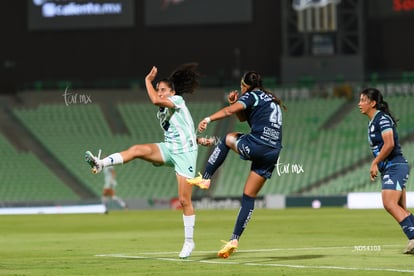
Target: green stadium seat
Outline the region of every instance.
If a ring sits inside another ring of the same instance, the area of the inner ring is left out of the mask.
[[[34,202],[38,201],[42,202],[60,200],[79,200],[79,197],[71,190],[32,153],[17,152],[14,148],[4,136],[0,134],[0,150],[7,161],[0,163],[0,169],[1,173],[0,178],[0,202],[12,202],[29,201]]]
[[[318,182],[353,165],[360,160],[370,156],[366,134],[367,118],[360,114],[356,104],[354,109],[332,128],[322,129],[326,121],[337,113],[346,100],[337,98],[316,98],[305,100],[290,100],[285,102],[289,110],[283,113],[283,148],[279,161],[288,166],[301,165],[305,172],[297,173],[290,171],[279,176],[277,170],[262,190],[260,194],[342,194],[352,191],[361,191],[373,189],[371,183],[366,183],[366,168],[354,169],[313,189],[307,188]],[[160,142],[164,139],[156,117],[157,108],[149,103],[129,103],[121,103],[116,106],[127,129],[128,134],[113,134],[99,104],[77,105],[67,106],[63,104],[44,104],[34,108],[21,108],[13,110],[16,116],[39,141],[83,184],[99,196],[103,185],[103,176],[91,174],[83,159],[84,150],[90,150],[96,153],[100,149],[106,154],[122,150],[134,144]],[[36,191],[31,191],[28,187],[46,185],[42,193],[43,199],[58,198],[78,199],[46,166],[33,155],[18,152],[0,135],[0,149],[15,164],[22,164],[26,171],[30,171],[31,177],[25,176],[26,182],[20,179],[24,192],[18,197],[17,186],[5,185],[0,187],[1,200],[19,200],[26,196],[36,200],[40,199]],[[134,161],[126,166],[117,166],[119,187],[118,194],[126,199],[134,198],[175,197],[177,193],[176,181],[172,168],[157,168],[146,162]],[[209,192],[211,196],[240,196],[250,168],[250,163],[242,161],[235,153],[229,153],[228,158],[218,172]],[[414,133],[414,97],[406,96],[386,97],[395,116],[400,119],[398,129],[401,140]],[[199,121],[222,106],[222,102],[196,102],[188,101],[188,106],[193,116],[196,128]],[[14,172],[0,177],[1,183],[17,181],[21,167],[2,164],[4,170]],[[202,171],[212,148],[200,147],[196,171]],[[247,132],[250,128],[244,123],[233,124],[229,120],[231,128],[220,132],[236,131]],[[407,157],[414,156],[413,146],[405,144],[403,149]],[[210,136],[215,134],[216,129],[212,126],[204,135]],[[41,179],[41,182],[25,183],[31,178]],[[46,189],[51,192],[46,196]],[[50,188],[51,183],[57,187]]]

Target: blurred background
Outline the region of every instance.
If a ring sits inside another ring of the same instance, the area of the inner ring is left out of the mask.
[[[414,2],[410,0],[259,0],[111,0],[105,1],[71,0],[4,0],[0,20],[0,150],[3,160],[0,164],[0,205],[5,206],[99,202],[104,176],[91,174],[83,156],[86,149],[107,154],[124,149],[134,144],[162,141],[162,133],[156,118],[156,108],[149,103],[143,84],[144,77],[154,64],[158,67],[160,77],[166,77],[179,64],[198,61],[202,76],[200,90],[186,98],[196,123],[225,104],[226,92],[239,88],[240,77],[247,69],[261,72],[266,87],[283,99],[289,110],[284,115],[284,144],[279,165],[261,193],[262,197],[280,195],[285,205],[308,205],[315,200],[322,200],[322,205],[347,205],[346,196],[352,192],[380,192],[380,182],[370,183],[368,174],[371,157],[366,135],[367,118],[359,113],[357,102],[361,88],[369,86],[379,87],[399,121],[398,129],[404,152],[410,163],[414,152],[413,134],[414,130],[414,37],[411,32],[414,21]],[[171,168],[156,168],[142,161],[135,161],[125,166],[116,167],[119,186],[116,193],[126,200],[132,208],[175,207],[176,181]],[[250,165],[231,153],[208,191],[193,190],[199,206],[207,208],[240,196]],[[231,130],[248,131],[247,127],[232,118],[215,124],[207,135],[220,136]],[[200,148],[198,169],[202,170],[210,149]],[[409,180],[408,190],[413,191]]]

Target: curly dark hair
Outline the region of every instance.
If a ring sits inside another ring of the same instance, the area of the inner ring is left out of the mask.
[[[189,93],[190,94],[194,93],[195,89],[199,87],[200,84],[199,79],[201,75],[197,69],[199,63],[187,63],[181,65],[172,72],[169,77],[161,80],[160,82],[166,82],[176,93],[176,95],[181,95],[185,93]]]

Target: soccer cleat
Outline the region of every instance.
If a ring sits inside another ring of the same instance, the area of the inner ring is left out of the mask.
[[[224,258],[228,258],[231,254],[237,250],[238,246],[238,240],[236,239],[234,239],[227,242],[228,241],[221,241],[226,244],[222,247],[222,248],[218,253],[218,257]]]
[[[411,241],[410,239],[406,248],[403,253],[406,254],[414,254],[414,239],[411,239]]]
[[[192,252],[195,247],[195,245],[193,241],[185,241],[182,248],[181,252],[179,254],[179,258],[180,258],[184,259],[189,257],[190,256]]]
[[[90,151],[86,151],[85,154],[85,160],[91,167],[91,169],[92,173],[96,174],[102,171],[103,165],[100,159],[99,160],[100,153],[98,157],[95,157]]]
[[[196,177],[191,179],[187,179],[187,183],[192,184],[190,185],[195,185],[202,189],[208,189],[210,186],[210,179],[203,179],[201,173],[198,174],[200,175]]]

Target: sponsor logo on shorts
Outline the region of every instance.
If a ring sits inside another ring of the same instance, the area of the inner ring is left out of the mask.
[[[383,179],[384,181],[384,185],[394,185],[394,183],[390,177],[388,176],[390,175],[385,175]]]
[[[242,155],[248,158],[250,158],[250,150],[249,146],[245,145],[242,145],[241,150]]]

